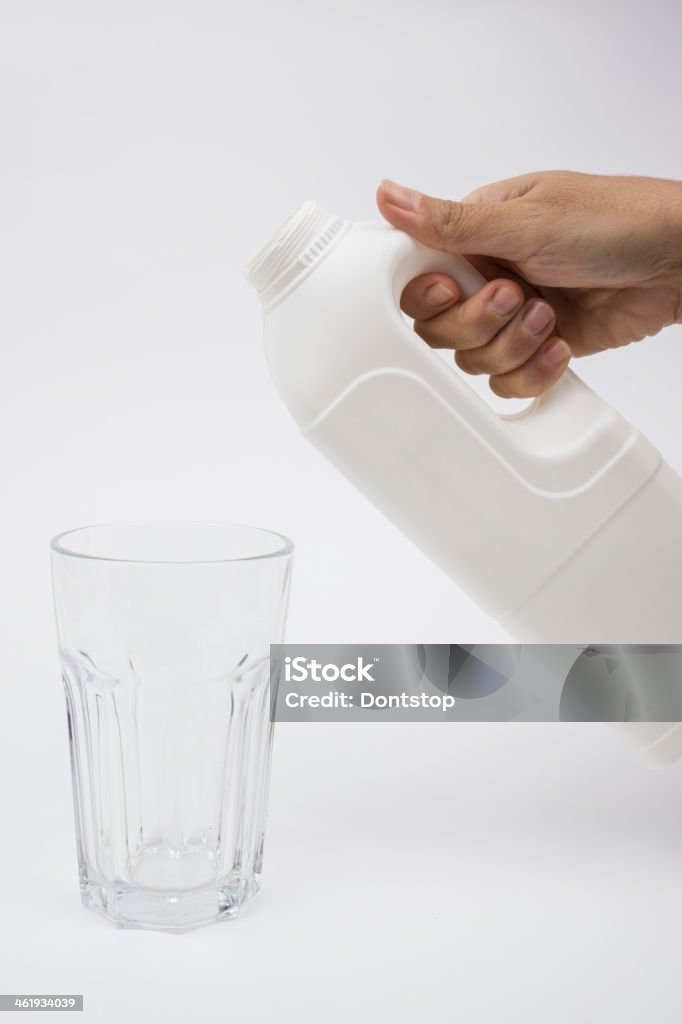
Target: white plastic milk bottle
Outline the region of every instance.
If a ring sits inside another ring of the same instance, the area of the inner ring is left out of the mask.
[[[305,437],[490,615],[520,642],[568,644],[674,644],[682,631],[682,480],[663,460],[653,444],[570,371],[519,414],[500,415],[416,335],[399,311],[400,294],[408,281],[426,272],[441,271],[455,278],[466,296],[478,290],[485,281],[465,259],[424,247],[405,234],[381,222],[352,223],[326,212],[315,201],[306,201],[245,266],[245,274],[258,293],[263,312],[267,359],[275,385]],[[675,724],[645,723],[620,727],[653,761],[682,755],[682,729]]]

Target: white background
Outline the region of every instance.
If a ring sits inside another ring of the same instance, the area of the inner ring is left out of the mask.
[[[0,281],[2,481],[0,793],[0,992],[84,992],[90,1020],[376,1021],[680,1021],[679,919],[682,896],[682,767],[648,773],[609,732],[596,726],[286,726],[277,737],[264,892],[240,921],[181,936],[119,931],[79,908],[64,716],[50,604],[47,541],[57,531],[89,522],[129,519],[221,519],[274,527],[298,544],[288,639],[303,642],[491,642],[507,639],[301,440],[266,377],[257,306],[238,268],[305,197],[353,220],[374,217],[374,189],[382,175],[439,195],[458,196],[489,180],[543,167],[682,177],[679,126],[681,8],[672,0],[642,3],[452,2],[253,2],[236,6],[224,0],[0,0]],[[650,436],[677,470],[682,470],[679,429],[680,331],[679,326],[634,348],[583,360],[578,372]]]

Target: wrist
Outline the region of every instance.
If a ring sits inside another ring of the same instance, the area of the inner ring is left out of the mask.
[[[666,260],[669,271],[677,283],[678,287],[682,288],[682,182],[670,182],[671,187],[668,199],[666,220],[668,228],[667,233]]]
[[[677,186],[677,202],[674,209],[675,235],[675,240],[673,243],[673,248],[672,261],[677,280],[677,314],[675,318],[675,324],[682,324],[682,182],[676,182]]]
[[[649,212],[656,239],[650,235],[654,255],[652,262],[655,268],[653,279],[666,286],[671,291],[675,304],[672,323],[682,323],[682,182],[662,179],[648,179],[651,185],[651,195],[655,197],[653,206]]]

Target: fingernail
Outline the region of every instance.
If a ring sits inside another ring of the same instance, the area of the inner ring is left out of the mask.
[[[447,302],[451,301],[456,297],[456,293],[452,289],[442,282],[435,282],[426,289],[423,298],[426,304],[434,307],[442,305]]]
[[[419,207],[422,196],[419,192],[399,185],[385,178],[381,183],[381,190],[384,198],[391,204],[407,211],[416,211]]]
[[[532,305],[523,318],[523,323],[526,329],[531,333],[537,335],[541,333],[549,324],[553,317],[553,310],[549,305],[543,302],[539,302]]]
[[[544,351],[543,356],[544,361],[549,367],[554,368],[571,356],[571,351],[569,345],[561,339],[557,339]]]
[[[503,316],[507,315],[514,311],[520,304],[521,300],[517,291],[507,286],[501,285],[494,293],[492,297],[491,304],[493,309],[498,315]]]

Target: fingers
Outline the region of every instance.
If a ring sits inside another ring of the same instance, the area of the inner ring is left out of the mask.
[[[447,309],[460,299],[459,287],[453,279],[442,273],[428,273],[412,280],[405,286],[401,298],[401,309],[409,316],[416,320],[425,320]]]
[[[464,372],[489,375],[491,389],[501,397],[533,397],[546,391],[562,375],[572,355],[569,345],[555,333],[556,317],[549,303],[535,297],[530,286],[507,279],[490,281],[475,295],[463,301],[456,283],[445,274],[428,274],[409,282],[400,301],[404,311],[414,318],[414,330],[432,347],[455,349],[455,361]],[[526,175],[478,189],[463,203],[434,198],[384,179],[377,192],[377,203],[384,218],[428,247],[456,253],[478,253],[478,258],[495,257],[504,268],[508,260],[513,265],[541,247],[542,233],[533,205],[523,200],[538,182],[538,175]]]
[[[500,280],[489,282],[478,292],[468,300],[460,300],[456,283],[444,275],[431,274],[415,279],[404,290],[401,302],[402,309],[415,320],[414,329],[433,348],[476,349],[487,344],[511,319],[523,303],[524,294],[520,286],[513,282]],[[439,307],[431,305],[432,297],[443,302]]]
[[[555,383],[566,369],[571,357],[571,349],[565,341],[555,336],[550,336],[527,362],[508,373],[490,376],[490,386],[494,393],[503,398],[532,398],[544,393]]]
[[[552,307],[540,298],[526,298],[521,287],[513,281],[497,280],[489,282],[471,298],[462,301],[455,281],[443,274],[427,274],[410,282],[403,292],[400,306],[413,319],[416,333],[433,348],[454,348],[458,367],[469,374],[489,374],[491,389],[501,397],[530,397],[541,394],[556,381],[566,367],[571,355],[568,345],[555,334],[556,318]]]
[[[509,201],[474,201],[464,203],[434,198],[387,180],[383,180],[377,190],[377,203],[380,211],[387,221],[429,247],[455,253],[475,253],[509,260],[522,260],[525,254],[538,248],[540,244],[537,221],[533,211],[515,204],[522,203],[522,197]]]
[[[551,307],[543,301],[531,301],[524,306],[515,317],[486,344],[480,347],[456,352],[455,358],[458,366],[467,373],[478,374],[499,375],[506,374],[520,367],[530,359],[553,330],[555,323],[555,316]]]

